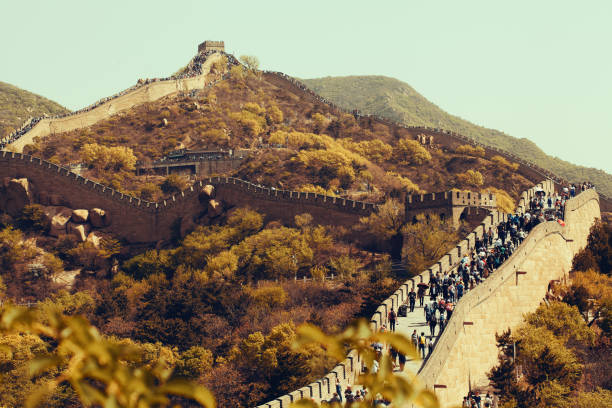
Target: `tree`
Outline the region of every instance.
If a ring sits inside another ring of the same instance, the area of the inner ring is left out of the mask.
[[[367,230],[367,231],[372,233],[381,241],[386,241],[399,234],[404,223],[405,217],[405,212],[404,207],[401,203],[394,199],[390,199],[378,207],[376,211],[369,216],[360,218],[360,222]]]
[[[257,57],[253,56],[246,55],[242,55],[239,59],[245,65],[247,69],[253,72],[257,71],[259,68],[259,61]]]
[[[411,273],[418,274],[423,270],[453,247],[458,240],[458,235],[452,224],[445,220],[441,220],[439,216],[435,214],[427,216],[421,214],[416,217],[416,222],[406,224],[402,231],[404,235],[404,244],[405,252],[403,256]]]
[[[509,214],[514,212],[516,208],[515,202],[509,194],[504,190],[493,187],[489,187],[486,189],[481,191],[481,193],[486,194],[495,194],[496,203],[499,210],[505,213]]]
[[[420,165],[430,161],[432,155],[415,140],[405,138],[399,140],[397,144],[394,152],[397,159],[402,163],[416,165]]]
[[[80,152],[82,161],[99,170],[111,170],[118,171],[123,170],[132,171],[134,170],[137,159],[131,148],[123,146],[108,147],[94,143],[92,143],[83,145]]]
[[[182,191],[187,188],[188,184],[186,180],[182,177],[178,175],[174,174],[169,174],[160,186],[161,190],[166,194],[176,194]]]
[[[599,319],[609,313],[609,306],[612,302],[612,276],[601,274],[592,269],[585,272],[576,272],[572,274],[572,284],[566,291],[565,301],[570,304],[578,307],[588,325],[590,326]]]
[[[28,358],[30,375],[34,378],[45,375],[48,379],[36,385],[31,393],[27,396],[26,407],[34,407],[44,400],[48,394],[52,393],[64,384],[69,384],[84,405],[92,405],[122,407],[137,407],[169,406],[171,395],[188,398],[208,408],[216,407],[215,398],[207,389],[191,382],[172,378],[172,370],[167,368],[162,361],[158,361],[152,368],[129,363],[137,358],[140,352],[136,348],[116,343],[105,338],[81,316],[66,316],[58,312],[52,315],[48,321],[40,321],[33,310],[9,306],[2,310],[0,331],[5,335],[16,333],[26,333],[32,336],[34,341],[42,336],[51,340],[47,347],[40,347],[33,358]],[[13,348],[4,346],[3,352],[11,353]]]
[[[375,342],[387,344],[410,358],[418,359],[419,355],[409,339],[399,334],[387,332],[372,332],[368,322],[362,319],[354,322],[342,332],[334,336],[327,335],[315,326],[306,324],[298,328],[298,337],[294,344],[294,349],[299,349],[307,345],[314,344],[321,345],[329,356],[339,362],[345,359],[347,349],[352,349],[358,352],[367,367],[372,367],[375,359],[379,361],[379,369],[377,373],[368,372],[359,376],[356,382],[367,389],[366,400],[352,405],[362,408],[375,407],[374,399],[380,396],[398,407],[412,405],[417,407],[430,408],[439,407],[435,394],[412,382],[411,377],[397,376],[393,371],[393,365],[388,353],[384,352],[382,356],[378,356],[371,346]],[[302,400],[293,404],[293,408],[315,408],[319,406],[312,401]]]
[[[456,176],[458,183],[466,185],[473,187],[481,187],[484,183],[484,178],[482,174],[478,171],[470,169],[464,173],[460,173]]]
[[[45,232],[49,227],[48,223],[47,218],[41,205],[37,204],[29,204],[24,207],[16,221],[16,224],[19,229],[26,231],[36,231]]]
[[[580,253],[576,255],[573,261],[573,270],[585,271],[591,269],[598,269],[602,273],[608,275],[612,275],[612,230],[610,226],[598,220],[591,228],[589,236],[587,240],[587,245]]]

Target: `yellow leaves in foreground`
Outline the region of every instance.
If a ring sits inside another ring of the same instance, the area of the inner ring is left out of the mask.
[[[146,408],[156,406],[169,406],[171,395],[192,399],[204,407],[212,408],[216,406],[215,398],[208,389],[188,381],[173,378],[171,369],[161,360],[151,367],[140,365],[133,363],[142,351],[128,344],[114,342],[104,337],[81,316],[66,316],[58,312],[48,315],[48,321],[42,322],[33,310],[6,305],[2,311],[0,332],[4,334],[13,333],[27,333],[52,339],[57,346],[33,358],[29,363],[30,375],[35,377],[50,370],[57,370],[58,374],[32,392],[26,401],[26,407],[36,407],[62,383],[69,383],[83,404],[87,406],[123,407]]]
[[[437,399],[431,391],[426,390],[417,383],[415,375],[396,375],[393,371],[393,365],[388,354],[377,355],[370,344],[379,343],[387,344],[410,358],[418,359],[419,355],[409,339],[399,334],[388,332],[373,332],[366,319],[361,319],[354,322],[342,332],[336,335],[327,335],[318,328],[309,324],[302,325],[297,330],[298,337],[294,344],[294,350],[314,343],[322,346],[329,356],[340,362],[346,358],[347,350],[355,350],[362,358],[366,367],[372,367],[375,359],[379,362],[379,370],[375,373],[371,371],[360,375],[357,382],[368,390],[366,400],[350,405],[357,407],[374,407],[373,399],[379,397],[392,402],[394,406],[400,407],[410,403],[417,407],[434,408],[439,406]],[[295,407],[319,407],[312,401],[303,400],[291,405]]]

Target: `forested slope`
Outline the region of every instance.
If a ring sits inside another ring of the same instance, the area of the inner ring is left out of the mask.
[[[421,95],[409,85],[396,79],[382,76],[348,76],[344,77],[330,77],[301,80],[317,93],[344,108],[360,110],[363,114],[375,114],[408,125],[431,126],[455,131],[489,145],[504,149],[570,180],[577,182],[589,180],[595,184],[599,190],[608,196],[612,195],[612,175],[598,169],[579,166],[552,156],[548,155],[529,139],[512,137],[500,131],[479,126],[444,111]]]
[[[14,129],[19,127],[30,117],[37,117],[45,114],[52,115],[61,114],[69,111],[57,103],[36,94],[21,89],[8,83],[0,82],[0,137],[9,134]]]

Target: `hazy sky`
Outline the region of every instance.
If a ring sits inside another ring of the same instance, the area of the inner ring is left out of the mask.
[[[374,74],[394,77],[406,82],[443,109],[478,124],[532,140],[549,153],[578,164],[600,168],[612,174],[612,46],[612,1],[473,1],[469,0],[339,1],[162,1],[56,1],[1,0],[0,51],[0,79],[56,101],[74,110],[134,84],[138,78],[170,75],[190,60],[202,40],[225,40],[227,51],[258,56],[262,67],[305,78],[328,76]]]

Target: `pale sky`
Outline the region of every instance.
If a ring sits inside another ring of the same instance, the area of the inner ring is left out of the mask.
[[[106,0],[98,2],[88,1],[0,0],[0,56],[0,80],[42,95],[74,110],[133,85],[139,77],[167,76],[188,62],[203,40],[224,40],[228,52],[258,56],[262,67],[302,78],[353,75],[384,75],[401,79],[446,111],[481,125],[534,141],[548,153],[581,165],[596,167],[612,173],[612,29],[612,1],[539,0],[504,2],[487,0],[321,1],[155,1]]]

